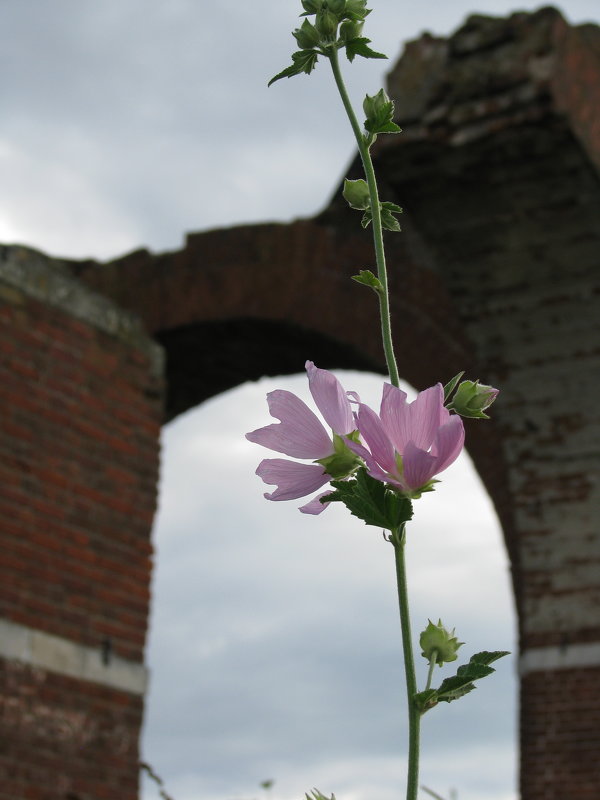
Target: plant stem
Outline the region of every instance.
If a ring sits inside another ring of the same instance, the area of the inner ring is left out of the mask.
[[[416,800],[418,789],[420,734],[420,712],[414,700],[417,690],[411,634],[406,576],[404,549],[405,545],[404,525],[392,532],[391,541],[394,547],[402,641],[404,659],[409,723],[409,746],[406,800]]]
[[[426,686],[425,691],[429,690],[431,683],[437,655],[437,649],[433,649],[431,654]]]
[[[327,53],[332,69],[336,85],[356,139],[364,170],[370,197],[372,217],[373,237],[378,277],[382,287],[382,291],[377,293],[379,298],[383,347],[387,366],[391,382],[395,387],[399,386],[399,376],[392,343],[391,323],[387,274],[383,241],[383,234],[379,198],[375,175],[369,149],[367,145],[348,96],[340,69],[337,48],[333,45]]]

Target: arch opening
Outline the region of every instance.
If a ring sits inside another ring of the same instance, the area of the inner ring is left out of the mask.
[[[264,484],[252,473],[266,451],[243,440],[243,433],[270,421],[264,394],[274,388],[287,388],[311,403],[304,374],[248,382],[180,415],[164,429],[164,462],[160,509],[156,524],[157,561],[149,657],[153,678],[148,699],[144,754],[166,779],[168,791],[179,800],[254,796],[260,781],[274,778],[279,797],[294,798],[312,786],[357,798],[396,796],[403,779],[403,694],[393,563],[386,544],[376,532],[334,506],[315,519],[298,514],[295,502],[271,503],[263,499]],[[429,618],[440,616],[465,641],[464,660],[479,649],[515,649],[515,624],[507,562],[497,517],[467,455],[445,473],[437,491],[417,502],[408,553],[414,640]],[[424,781],[443,794],[456,787],[462,800],[505,800],[516,795],[515,676],[509,663],[472,697],[442,709],[424,721]],[[356,389],[369,403],[379,402],[382,376],[345,371],[338,374],[347,389]],[[448,509],[461,508],[468,497],[471,512],[462,519],[448,523]],[[166,739],[178,741],[177,753],[162,765],[161,757],[173,751]],[[486,747],[491,718],[497,726]],[[144,800],[153,800],[152,787],[145,787]]]

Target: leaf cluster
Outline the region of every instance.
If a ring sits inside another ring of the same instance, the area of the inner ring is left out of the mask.
[[[364,58],[387,59],[386,55],[372,50],[369,46],[371,40],[361,35],[365,18],[372,11],[366,7],[367,0],[301,0],[304,11],[300,16],[304,17],[315,16],[314,24],[306,18],[300,27],[293,31],[293,35],[301,49],[292,54],[292,64],[277,74],[269,81],[268,86],[281,79],[303,73],[310,74],[316,65],[319,55],[330,56],[333,50],[345,49],[346,55],[351,63],[357,55]]]
[[[483,651],[472,656],[468,664],[459,666],[456,675],[445,679],[438,689],[429,689],[415,695],[415,702],[422,714],[440,702],[451,702],[465,695],[476,688],[473,682],[489,675],[496,671],[489,664],[508,654],[508,651]]]
[[[401,207],[389,201],[380,202],[381,225],[385,229],[394,232],[400,232],[401,228],[399,223],[394,215],[403,213]],[[372,208],[367,208],[364,213],[361,222],[362,228],[367,228],[372,221]]]
[[[342,502],[352,514],[365,522],[365,524],[392,531],[397,529],[412,518],[412,505],[409,499],[402,496],[385,484],[369,476],[365,467],[360,467],[355,474],[354,478],[348,480],[330,481],[335,491],[321,500],[327,502]]]

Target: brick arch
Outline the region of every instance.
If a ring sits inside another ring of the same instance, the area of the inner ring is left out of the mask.
[[[384,197],[405,206],[402,236],[389,237],[389,260],[394,334],[402,376],[418,389],[463,369],[503,389],[491,424],[469,426],[469,445],[474,462],[496,506],[510,554],[519,619],[521,690],[521,787],[523,800],[589,800],[599,786],[600,700],[593,688],[600,678],[600,576],[597,397],[600,393],[598,362],[600,211],[600,31],[594,26],[569,27],[553,8],[499,19],[473,15],[449,40],[425,35],[409,45],[387,80],[404,134],[381,139],[375,154]],[[146,382],[138,374],[149,352],[128,312],[137,315],[146,331],[166,347],[171,388],[167,390],[169,416],[260,371],[300,371],[310,345],[323,355],[323,366],[353,366],[384,372],[375,298],[349,276],[374,262],[368,233],[356,233],[356,219],[340,200],[339,192],[317,218],[284,225],[257,225],[190,235],[182,251],[157,255],[141,250],[106,264],[85,263],[54,264],[39,254],[9,248],[0,261],[10,324],[20,326],[26,304],[14,294],[28,268],[70,276],[69,290],[41,300],[43,312],[55,303],[94,290],[111,307],[73,328],[78,358],[93,375],[94,393],[102,392],[101,374],[134,380],[131,403],[147,409],[129,449],[157,431],[156,359]],[[149,516],[148,443],[138,451],[144,471],[146,511]],[[39,309],[29,317],[42,333],[61,329],[41,320]],[[18,375],[36,392],[40,384],[17,361]],[[135,656],[125,637],[115,637],[117,654]],[[86,647],[92,647],[103,629],[85,631]],[[28,285],[29,296],[38,296],[46,278]],[[260,367],[261,348],[270,347],[269,368]],[[84,412],[91,415],[99,399],[88,394]],[[142,563],[148,548],[139,538],[137,555]],[[97,435],[89,425],[81,428],[81,439]],[[18,437],[23,431],[18,419],[8,433]],[[216,340],[227,343],[215,364]],[[62,620],[51,633],[67,636]],[[105,422],[118,432],[119,416]],[[124,514],[126,498],[111,513]],[[62,349],[48,351],[48,364]],[[123,461],[133,470],[129,451]],[[32,484],[27,471],[22,486]]]

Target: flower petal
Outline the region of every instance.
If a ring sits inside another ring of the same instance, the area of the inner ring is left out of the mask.
[[[385,472],[395,472],[396,466],[394,447],[379,417],[370,407],[365,404],[361,404],[357,416],[358,428],[361,435],[368,447],[373,457]]]
[[[307,361],[305,365],[308,376],[310,391],[317,406],[323,417],[332,430],[339,435],[349,434],[354,429],[353,418],[349,400],[340,382],[331,372],[316,367],[313,362]]]
[[[388,383],[384,383],[380,412],[380,417],[387,433],[397,452],[403,454],[406,443],[410,440],[410,413],[406,393],[398,388]]]
[[[448,420],[449,412],[444,407],[444,395],[442,385],[439,383],[419,393],[417,397],[410,405],[410,431],[409,440],[413,441],[416,446],[426,451],[431,447],[438,428]]]
[[[404,481],[407,487],[411,490],[418,489],[426,484],[436,473],[437,458],[419,447],[417,447],[412,441],[407,443],[403,459],[403,465]]]
[[[368,449],[361,444],[348,439],[344,442],[350,450],[364,460],[369,475],[374,478],[383,482],[389,481],[389,477],[385,471],[381,469]]]
[[[303,497],[317,490],[330,480],[330,476],[324,472],[322,466],[302,464],[284,459],[263,459],[255,472],[266,484],[277,484],[277,489],[273,492],[264,494],[266,499],[275,500],[289,500]]]
[[[312,500],[308,503],[303,506],[299,507],[300,512],[307,514],[316,515],[320,514],[324,511],[328,504],[321,502],[321,498],[326,496],[332,493],[331,491],[327,491],[318,495]]]
[[[307,458],[314,460],[333,454],[333,446],[330,436],[317,417],[300,398],[287,390],[275,390],[267,395],[270,413],[274,417],[280,420],[280,424],[272,424],[246,434],[246,438],[250,441],[296,458]]]
[[[440,427],[436,435],[431,451],[432,455],[436,456],[436,474],[440,473],[453,463],[461,452],[464,445],[465,435],[464,426],[461,418],[457,415],[450,415],[449,421]]]

